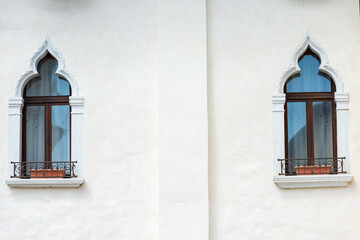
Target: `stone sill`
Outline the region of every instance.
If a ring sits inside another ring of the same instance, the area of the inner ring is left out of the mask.
[[[76,188],[80,187],[80,185],[84,183],[84,179],[80,178],[76,178],[72,179],[6,179],[5,182],[9,187],[18,188],[70,188]]]
[[[288,189],[293,188],[306,188],[329,187],[346,187],[352,180],[352,174],[340,174],[338,175],[317,175],[295,176],[277,176],[273,178],[274,183],[278,185],[280,188],[284,188]]]

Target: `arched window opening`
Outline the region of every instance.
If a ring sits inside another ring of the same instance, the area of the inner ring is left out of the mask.
[[[83,184],[82,129],[84,102],[83,97],[79,97],[77,83],[73,77],[65,68],[65,62],[63,57],[46,36],[41,46],[32,56],[29,67],[17,82],[13,98],[9,97],[8,114],[9,133],[8,140],[8,173],[5,182],[11,187],[78,187]]]
[[[69,82],[65,79],[56,75],[56,71],[58,66],[58,62],[51,54],[47,53],[47,55],[38,63],[37,70],[40,75],[32,79],[25,86],[23,95],[24,97],[23,120],[22,153],[23,169],[22,169],[24,177],[70,177],[73,173],[71,164],[70,143],[70,129],[71,129],[69,96],[71,95],[71,88]]]
[[[335,87],[333,81],[330,76],[326,74],[319,71],[320,61],[319,57],[315,53],[308,49],[300,58],[298,62],[301,72],[297,74],[292,75],[286,82],[284,91],[285,93],[306,92],[335,92]]]
[[[52,55],[48,53],[38,64],[37,69],[39,76],[32,79],[26,86],[24,92],[24,96],[32,97],[33,96],[70,96],[70,85],[68,81],[63,78],[56,75],[56,71],[58,67],[58,62]]]
[[[337,143],[336,136],[336,105],[334,99],[335,85],[331,77],[326,74],[319,71],[320,61],[319,57],[308,48],[303,55],[299,58],[298,64],[301,71],[289,77],[284,87],[284,93],[286,94],[285,113],[285,141],[286,175],[321,174],[338,173]]]
[[[293,188],[334,187],[347,186],[352,179],[350,167],[348,132],[349,97],[347,92],[344,92],[343,83],[339,74],[329,63],[327,55],[324,51],[314,40],[308,32],[305,39],[293,54],[290,65],[283,73],[278,82],[276,90],[272,97],[274,138],[273,181],[281,188]]]

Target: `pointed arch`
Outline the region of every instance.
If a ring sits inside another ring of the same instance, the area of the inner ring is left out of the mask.
[[[78,88],[77,83],[70,73],[65,70],[65,64],[64,59],[62,55],[53,45],[50,40],[48,36],[46,35],[45,39],[42,44],[40,48],[35,52],[30,60],[29,69],[23,74],[21,76],[17,83],[15,91],[15,97],[22,97],[23,91],[27,83],[31,80],[39,75],[37,68],[38,63],[49,53],[58,61],[58,67],[55,73],[58,76],[66,79],[69,83],[71,87],[72,91],[72,96],[78,96]]]
[[[77,83],[72,76],[65,69],[64,59],[60,53],[52,44],[48,36],[47,35],[41,46],[34,54],[30,60],[30,64],[29,68],[20,78],[17,82],[14,96],[9,98],[8,105],[8,174],[5,182],[11,187],[79,187],[84,181],[82,167],[83,163],[82,154],[82,126],[84,101],[82,97],[78,95],[78,88]],[[38,64],[47,54],[51,54],[58,62],[58,67],[55,74],[62,78],[66,79],[69,83],[71,88],[71,94],[68,101],[71,108],[71,153],[70,151],[72,161],[77,161],[73,172],[76,174],[76,178],[65,178],[60,180],[52,179],[24,179],[15,177],[16,163],[20,164],[22,161],[22,134],[23,114],[24,100],[23,95],[24,89],[27,83],[39,75],[37,68]]]
[[[348,139],[348,123],[349,101],[348,93],[343,91],[343,84],[339,75],[328,63],[328,59],[325,52],[314,40],[309,33],[306,33],[306,37],[300,46],[294,52],[292,58],[290,67],[283,73],[278,81],[276,92],[272,95],[273,118],[273,154],[273,180],[280,188],[329,187],[334,187],[345,186],[352,181],[352,176],[350,172],[350,161]],[[345,157],[342,164],[345,174],[322,175],[304,176],[287,176],[278,174],[285,168],[279,161],[279,159],[285,159],[285,114],[286,94],[284,91],[284,87],[288,79],[292,76],[299,73],[301,70],[298,64],[300,57],[309,49],[317,55],[320,61],[319,71],[326,74],[331,77],[335,85],[334,100],[336,104],[336,139],[334,139],[337,143],[337,152],[338,156]]]
[[[324,73],[330,76],[334,82],[336,89],[336,93],[343,93],[343,84],[341,78],[334,68],[329,65],[327,55],[323,49],[318,45],[312,37],[308,31],[304,40],[299,47],[295,50],[291,59],[291,63],[290,67],[286,70],[284,72],[281,76],[278,82],[277,89],[278,94],[284,94],[284,87],[287,81],[291,76],[295,74],[300,73],[301,70],[298,64],[300,57],[305,53],[308,48],[313,52],[319,57],[320,61],[319,71]]]

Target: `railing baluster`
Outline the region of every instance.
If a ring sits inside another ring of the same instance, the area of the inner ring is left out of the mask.
[[[12,176],[9,177],[14,178],[61,178],[65,177],[76,178],[75,172],[74,171],[75,165],[78,161],[66,161],[64,162],[10,162],[13,166]]]
[[[283,159],[278,159],[281,167],[279,175],[311,175],[332,174],[342,174],[347,172],[344,169],[344,161],[345,157],[325,158],[305,158]],[[340,164],[340,166],[337,165]]]

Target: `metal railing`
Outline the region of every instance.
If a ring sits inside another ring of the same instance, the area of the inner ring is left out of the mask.
[[[13,174],[10,178],[76,178],[75,171],[75,165],[78,161],[72,161],[56,162],[50,161],[52,162],[11,162],[13,165]]]
[[[294,175],[315,175],[338,174],[343,174],[347,172],[344,169],[344,161],[345,157],[336,157],[334,158],[309,158],[287,159],[278,159],[281,165],[281,169],[279,175],[285,175],[289,176]]]

